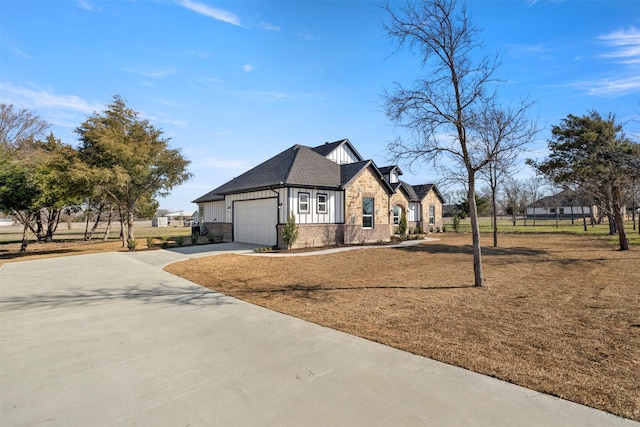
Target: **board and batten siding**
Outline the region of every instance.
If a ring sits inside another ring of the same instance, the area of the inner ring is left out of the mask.
[[[412,222],[416,222],[420,221],[420,203],[416,202],[410,202],[407,215],[407,221]]]
[[[344,223],[344,195],[343,191],[301,188],[289,188],[287,197],[283,207],[283,211],[287,214],[292,211],[296,216],[296,222],[299,224],[339,224]],[[299,211],[299,193],[309,194],[309,204],[307,213]],[[326,194],[327,213],[318,213],[318,194]]]
[[[533,208],[529,207],[526,210],[527,215],[555,215],[555,210],[557,209],[559,215],[571,215],[573,211],[573,215],[580,215],[584,212],[585,215],[591,215],[591,208],[588,206],[584,206],[584,208],[580,206],[559,206],[557,207],[551,206],[549,207],[537,207]]]
[[[206,202],[201,204],[204,209],[204,222],[215,222],[222,223],[226,222],[225,200],[219,200],[221,201]]]
[[[227,195],[224,200],[201,203],[204,209],[204,222],[231,223],[233,216],[233,202],[237,201],[261,199],[272,198],[278,198],[278,203],[282,203],[286,196],[286,189],[280,189],[258,191],[231,195]],[[279,214],[279,219],[282,223],[286,222],[286,217],[282,212],[281,208]]]
[[[330,153],[327,158],[340,165],[345,164],[349,164],[358,162],[360,160],[354,152],[344,145],[342,145]]]

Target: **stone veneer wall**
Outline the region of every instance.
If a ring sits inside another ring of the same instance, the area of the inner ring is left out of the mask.
[[[381,184],[380,180],[367,169],[345,190],[345,218],[347,222],[344,226],[344,244],[370,243],[382,241],[386,242],[390,241],[392,224],[390,224],[390,213],[389,196]],[[362,203],[363,197],[374,197],[374,227],[370,229],[366,229],[362,227]]]
[[[437,196],[432,189],[424,198],[422,201],[422,216],[423,214],[422,223],[425,232],[429,231],[430,227],[439,227],[441,230],[443,225],[442,208],[442,204]],[[429,223],[429,206],[431,205],[435,206],[435,224],[431,225]]]
[[[331,245],[339,245],[344,243],[344,226],[341,224],[298,224],[298,237],[292,248],[321,247]],[[286,245],[282,239],[282,232],[285,225],[278,225],[278,247],[286,249]]]
[[[209,222],[205,222],[204,225],[208,232],[208,234],[221,235],[223,242],[232,242],[232,223]]]

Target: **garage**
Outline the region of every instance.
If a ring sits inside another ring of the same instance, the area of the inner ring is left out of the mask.
[[[278,212],[277,203],[277,198],[270,198],[266,199],[261,199],[242,201],[236,201],[234,204],[234,217],[233,221],[234,227],[234,241],[269,246],[273,246],[277,244],[277,216]]]

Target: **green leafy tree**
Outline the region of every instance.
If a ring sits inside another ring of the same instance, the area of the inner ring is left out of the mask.
[[[122,97],[114,96],[113,102],[100,114],[96,113],[80,125],[76,130],[81,143],[79,150],[82,159],[94,172],[98,185],[111,202],[117,206],[126,225],[126,240],[123,232],[123,247],[129,241],[134,240],[134,220],[137,211],[149,212],[150,208],[149,203],[159,197],[168,195],[171,189],[191,178],[191,174],[186,170],[190,162],[178,150],[170,148],[167,139],[162,138],[162,133],[147,121],[138,118],[138,113],[128,107]]]
[[[295,213],[291,212],[288,218],[286,223],[283,228],[282,235],[283,233],[283,240],[287,246],[287,249],[290,250],[293,245],[297,241],[299,229],[296,220]]]
[[[78,164],[77,151],[71,146],[64,143],[51,134],[43,141],[31,141],[25,145],[28,149],[22,153],[23,162],[28,165],[35,181],[40,189],[40,197],[36,202],[38,210],[35,220],[35,225],[30,228],[40,241],[51,242],[59,224],[61,214],[66,210],[72,210],[81,203],[83,187],[78,180],[78,173],[81,169]]]
[[[28,245],[28,239],[27,234],[30,226],[33,222],[38,211],[34,206],[36,206],[36,202],[40,196],[40,189],[31,179],[27,168],[14,157],[10,151],[4,147],[0,147],[0,211],[7,214],[13,215],[23,226],[22,242],[20,252],[25,252]]]
[[[593,111],[583,116],[568,115],[560,124],[552,127],[552,137],[548,142],[549,156],[541,162],[528,161],[538,172],[552,180],[555,184],[566,187],[582,189],[598,200],[607,213],[612,232],[618,232],[620,250],[629,250],[629,245],[624,226],[623,209],[634,187],[640,178],[640,144],[631,140],[624,135],[621,125],[616,122],[614,115],[610,114],[604,119],[599,113]]]

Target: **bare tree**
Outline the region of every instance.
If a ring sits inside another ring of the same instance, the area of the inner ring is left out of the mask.
[[[528,119],[527,114],[533,103],[524,101],[514,108],[510,107],[504,109],[493,107],[481,110],[477,116],[477,122],[474,127],[480,139],[484,145],[486,158],[491,159],[484,168],[479,171],[482,177],[489,183],[491,204],[493,213],[493,246],[498,247],[498,233],[496,201],[499,183],[509,177],[516,167],[519,155],[523,153],[526,147],[535,137],[539,130],[536,124]]]
[[[15,110],[12,104],[3,104],[0,104],[0,144],[6,147],[16,148],[21,141],[35,139],[44,136],[46,131],[50,128],[50,124],[42,119],[35,113],[27,109]]]
[[[482,123],[482,115],[494,110],[498,99],[494,75],[499,63],[498,55],[484,55],[479,37],[479,30],[470,22],[465,5],[454,0],[426,0],[419,3],[409,2],[404,7],[384,6],[390,18],[385,25],[386,34],[397,43],[397,51],[406,48],[421,57],[421,65],[426,74],[414,81],[412,88],[397,83],[393,91],[386,91],[383,96],[386,115],[398,126],[407,129],[409,137],[399,138],[389,144],[388,149],[397,161],[404,161],[410,165],[416,162],[427,162],[446,173],[458,172],[464,174],[470,208],[473,248],[474,286],[484,286],[482,267],[480,238],[476,200],[476,174],[494,160],[503,150],[501,143],[488,151],[477,124]]]

